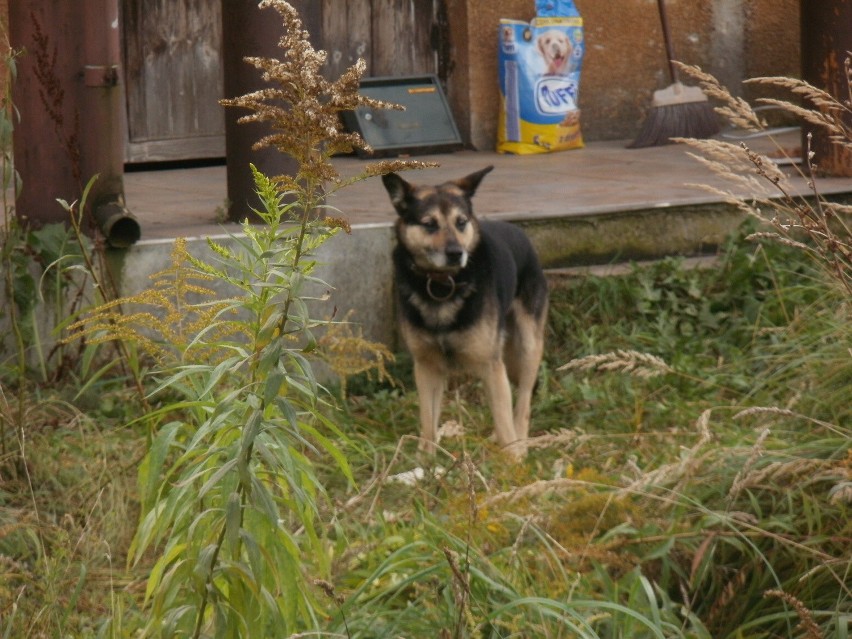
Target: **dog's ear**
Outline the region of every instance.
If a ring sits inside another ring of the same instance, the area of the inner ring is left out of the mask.
[[[493,164],[479,171],[454,181],[455,184],[462,189],[468,198],[472,198],[484,176],[494,169]]]
[[[389,173],[382,176],[382,181],[390,197],[392,204],[400,215],[405,215],[409,209],[409,205],[415,187],[395,173]]]

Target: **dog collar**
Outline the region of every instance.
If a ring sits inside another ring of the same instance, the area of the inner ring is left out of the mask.
[[[426,291],[430,298],[436,301],[441,302],[446,301],[453,297],[456,291],[456,284],[452,275],[441,273],[441,279],[434,278],[430,275],[426,275]],[[441,284],[449,287],[449,291],[444,295],[436,295],[432,289],[432,284],[436,281]]]
[[[411,268],[415,273],[426,279],[426,292],[431,299],[438,302],[446,301],[452,298],[456,293],[462,289],[464,285],[456,283],[453,274],[446,271],[431,271],[423,269],[412,263]],[[438,284],[449,288],[448,292],[442,295],[437,295],[433,289],[433,284]]]

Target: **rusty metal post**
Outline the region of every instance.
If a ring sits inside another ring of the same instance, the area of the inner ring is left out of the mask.
[[[13,47],[25,49],[12,97],[21,113],[21,122],[14,136],[15,165],[22,177],[23,188],[17,204],[17,214],[40,224],[67,220],[67,215],[56,201],[58,197],[70,201],[80,198],[86,182],[95,175],[99,176],[89,195],[86,225],[97,224],[110,246],[125,247],[137,241],[141,233],[138,224],[125,208],[123,189],[124,137],[121,117],[122,111],[120,37],[117,0],[83,0],[77,4],[57,0],[33,0],[27,3],[10,2],[10,29]]]
[[[841,101],[848,100],[849,94],[844,68],[844,60],[852,49],[852,0],[801,0],[801,28],[802,78],[818,88],[826,91]],[[811,149],[814,153],[814,161],[818,166],[818,173],[834,176],[852,176],[852,149],[831,142],[824,129],[805,123],[803,127],[803,153],[807,153],[807,134],[812,133]],[[846,125],[852,127],[852,118],[847,118]]]
[[[263,81],[259,71],[244,61],[246,56],[281,58],[284,52],[277,46],[284,30],[278,14],[273,9],[258,9],[258,0],[222,0],[224,92],[226,97],[233,98],[267,86]],[[238,124],[237,119],[248,112],[234,108],[226,108],[225,115],[227,182],[230,221],[240,222],[251,215],[251,210],[259,205],[249,164],[253,164],[266,175],[295,174],[297,167],[294,160],[271,148],[252,150],[253,143],[271,131],[262,123]],[[316,40],[321,27],[321,14],[320,3],[303,0],[290,3],[299,11],[304,27]]]

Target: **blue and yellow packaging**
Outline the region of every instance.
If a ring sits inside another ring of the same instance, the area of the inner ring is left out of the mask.
[[[578,102],[581,66],[584,50],[582,19],[571,1],[561,0],[557,9],[570,15],[552,16],[549,11],[543,15],[540,6],[539,15],[530,22],[506,19],[500,21],[500,45],[498,62],[501,98],[497,150],[502,153],[529,154],[551,152],[583,147]]]

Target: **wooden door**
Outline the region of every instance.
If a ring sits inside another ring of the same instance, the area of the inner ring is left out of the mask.
[[[139,162],[224,157],[224,114],[218,101],[223,95],[221,48],[221,0],[121,0],[128,133],[127,162]],[[438,62],[434,45],[436,15],[443,0],[322,0],[313,10],[322,10],[322,33],[317,45],[328,52],[327,70],[329,77],[337,77],[360,57],[367,60],[367,76],[398,76],[436,73]]]
[[[437,73],[438,62],[433,41],[438,10],[441,0],[322,0],[323,32],[321,45],[328,53],[328,70],[330,77],[336,77],[360,57],[367,61],[367,76],[398,76]]]
[[[224,157],[224,109],[217,103],[223,94],[221,50],[221,0],[121,0],[128,139],[126,158],[128,162],[139,162],[219,157]]]

